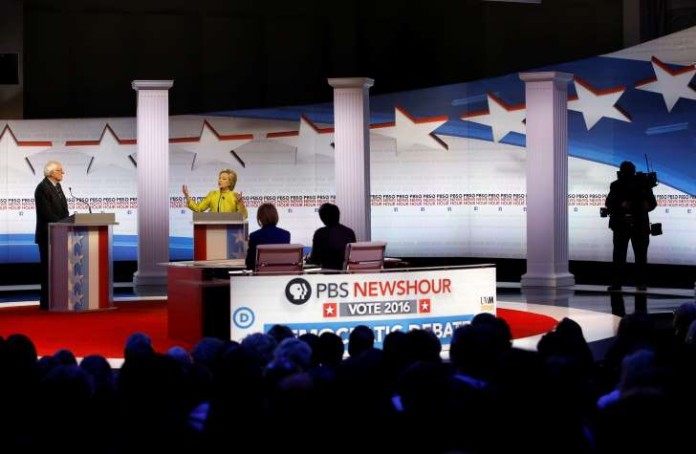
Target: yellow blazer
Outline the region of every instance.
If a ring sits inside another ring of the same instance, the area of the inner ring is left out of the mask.
[[[187,200],[187,207],[193,211],[200,212],[205,211],[209,209],[213,212],[241,212],[245,220],[248,216],[248,211],[245,205],[237,202],[237,193],[233,191],[222,193],[218,190],[212,190],[201,201],[196,202],[191,198]]]

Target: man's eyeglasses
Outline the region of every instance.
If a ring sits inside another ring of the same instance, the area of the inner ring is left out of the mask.
[[[51,172],[65,173],[63,169],[55,169]]]

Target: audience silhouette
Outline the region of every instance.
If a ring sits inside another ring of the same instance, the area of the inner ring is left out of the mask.
[[[696,401],[696,305],[689,303],[676,309],[669,334],[660,336],[653,321],[642,312],[625,315],[604,358],[595,361],[578,323],[566,317],[539,340],[536,352],[513,348],[509,325],[493,314],[479,315],[453,332],[448,356],[443,357],[441,339],[431,330],[390,331],[378,345],[373,330],[362,324],[343,337],[330,332],[297,336],[285,325],[276,325],[267,332],[249,335],[240,343],[204,337],[190,351],[175,346],[163,354],[156,352],[147,333],[133,333],[124,344],[125,361],[120,369],[113,369],[102,355],[89,355],[78,362],[71,350],[63,349],[39,359],[33,341],[20,333],[0,339],[0,403],[0,438],[4,452],[30,452],[59,449],[81,452],[125,453],[148,450],[218,452],[221,446],[239,452],[287,450],[290,442],[309,430],[327,434],[346,427],[356,428],[331,451],[461,453],[490,453],[520,451],[598,454],[630,450],[670,452],[686,442],[688,418],[679,418],[677,405],[687,408]],[[302,452],[326,452],[328,446],[315,440],[302,444]],[[74,431],[79,423],[80,443],[65,435]],[[375,425],[356,429],[368,419]],[[250,436],[261,429],[269,436]]]

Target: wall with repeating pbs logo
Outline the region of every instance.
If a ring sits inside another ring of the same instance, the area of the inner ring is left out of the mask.
[[[320,335],[324,332],[334,332],[346,342],[351,330],[358,325],[368,325],[375,333],[376,345],[381,347],[385,335],[394,330],[428,329],[435,333],[447,351],[453,331],[481,312],[496,313],[495,267],[461,267],[438,270],[421,270],[360,274],[306,274],[298,276],[231,276],[231,339],[240,341],[249,334],[268,331],[275,324],[288,325],[298,336],[308,332]]]
[[[526,170],[524,85],[517,72],[497,78],[370,97],[370,124],[372,239],[387,241],[390,256],[473,257],[526,258]],[[537,70],[566,72],[575,75],[568,87],[569,252],[571,260],[611,261],[612,235],[599,211],[620,161],[632,160],[640,171],[656,171],[658,208],[650,215],[653,222],[662,222],[664,235],[652,238],[648,259],[654,263],[696,265],[696,145],[695,27],[633,48]],[[334,199],[333,105],[324,104],[170,117],[170,232],[172,260],[192,258],[192,219],[181,193],[181,184],[188,184],[193,195],[202,196],[215,187],[219,169],[231,167],[239,174],[237,190],[243,192],[253,218],[260,203],[273,202],[280,211],[280,225],[292,233],[292,241],[310,245],[313,231],[321,225],[315,210],[320,204]],[[42,165],[50,159],[61,160],[66,171],[64,186],[72,188],[71,211],[86,211],[85,199],[96,211],[114,211],[120,225],[114,227],[114,259],[136,260],[138,203],[136,186],[137,144],[134,118],[104,118],[85,120],[0,121],[0,262],[38,261],[38,250],[33,243],[34,215],[33,189],[42,177]]]

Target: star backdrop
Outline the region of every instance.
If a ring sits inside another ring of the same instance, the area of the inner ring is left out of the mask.
[[[395,256],[439,256],[521,258],[526,256],[526,172],[524,84],[517,73],[477,81],[370,97],[372,238],[388,242],[388,254]],[[650,260],[655,263],[696,265],[696,132],[696,93],[694,86],[696,51],[696,27],[620,52],[533,70],[569,72],[574,77],[568,88],[568,118],[570,259],[611,261],[611,234],[599,211],[619,163],[631,159],[641,171],[656,171],[660,183],[655,189],[659,204],[650,219],[664,224],[665,234],[651,241]],[[279,225],[291,231],[293,241],[310,246],[313,231],[320,226],[316,208],[334,197],[333,161],[334,151],[333,107],[331,103],[170,117],[170,231],[172,259],[191,258],[192,217],[181,194],[181,184],[188,184],[192,195],[201,197],[214,187],[220,168],[233,167],[239,176],[236,190],[243,193],[250,209],[250,230],[255,229],[255,208],[266,201],[277,205],[281,217]],[[114,257],[118,260],[135,260],[137,212],[135,118],[89,120],[0,121],[0,262],[37,261],[34,240],[33,190],[42,177],[42,165],[51,158],[63,161],[67,182],[77,197],[88,199],[98,210],[115,212],[119,225],[114,227]],[[77,199],[70,200],[70,211],[86,209]],[[674,40],[691,45],[673,46]]]

